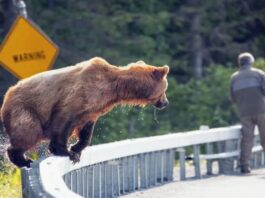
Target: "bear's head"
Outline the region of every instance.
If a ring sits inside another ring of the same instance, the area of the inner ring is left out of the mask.
[[[158,109],[162,109],[166,107],[169,103],[167,98],[166,96],[166,92],[168,85],[168,83],[166,77],[169,71],[169,67],[166,65],[162,67],[160,67],[154,68],[151,75],[153,79],[153,80],[157,82],[156,87],[155,87],[153,92],[150,96],[151,101],[152,99],[152,104]]]
[[[169,71],[169,67],[167,65],[160,67],[149,65],[142,61],[137,61],[139,62],[128,64],[128,70],[131,77],[129,81],[126,81],[130,84],[125,83],[126,88],[138,99],[135,103],[136,104],[144,105],[148,104],[152,104],[158,109],[162,109],[169,104],[168,100],[166,96],[166,92],[168,85],[167,79],[166,78]]]

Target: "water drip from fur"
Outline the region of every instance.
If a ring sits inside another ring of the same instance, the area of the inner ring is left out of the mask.
[[[159,123],[158,119],[157,118],[157,110],[158,109],[154,108],[154,119],[157,124]]]

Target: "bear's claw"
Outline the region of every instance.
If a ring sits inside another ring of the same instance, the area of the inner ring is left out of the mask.
[[[69,156],[70,159],[74,164],[80,161],[80,154],[76,153],[72,151],[70,151]]]

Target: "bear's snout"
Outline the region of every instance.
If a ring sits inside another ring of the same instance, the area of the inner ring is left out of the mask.
[[[170,102],[166,99],[167,100],[161,101],[162,100],[157,101],[154,105],[156,108],[160,110],[165,108],[169,103]]]

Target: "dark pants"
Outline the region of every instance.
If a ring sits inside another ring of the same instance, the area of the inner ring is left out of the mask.
[[[251,156],[252,149],[254,141],[254,133],[255,125],[257,125],[259,130],[260,140],[261,138],[261,144],[263,148],[264,152],[265,150],[265,114],[258,114],[258,115],[246,117],[243,117],[241,118],[242,130],[241,150],[240,155],[240,165],[243,166],[249,166],[249,163]]]

